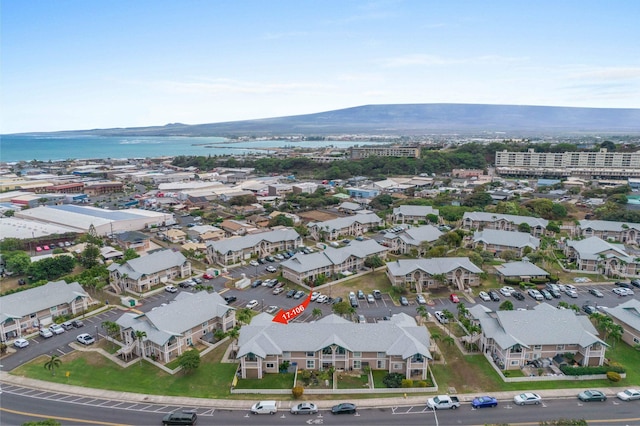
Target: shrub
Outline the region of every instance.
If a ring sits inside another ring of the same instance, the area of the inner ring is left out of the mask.
[[[611,371],[607,372],[607,379],[608,379],[613,382],[619,382],[621,379],[621,375],[618,373],[614,371]]]
[[[295,399],[299,399],[303,394],[304,393],[304,389],[302,386],[298,385],[297,385],[292,388],[292,395]]]
[[[414,386],[419,387],[427,387],[427,382],[422,380],[418,381],[417,380],[414,384]]]
[[[413,387],[413,380],[411,379],[402,379],[401,383],[401,387],[404,388],[409,388]]]
[[[404,379],[404,375],[403,375],[399,373],[388,373],[384,376],[383,381],[383,382],[387,388],[397,388],[401,387],[402,381]]]
[[[606,374],[609,372],[624,373],[625,369],[621,366],[606,366],[584,367],[573,367],[568,365],[564,365],[559,368],[565,375],[572,376],[592,375],[597,374]]]

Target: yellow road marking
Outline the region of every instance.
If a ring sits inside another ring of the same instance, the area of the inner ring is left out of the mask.
[[[8,412],[10,413],[39,418],[69,421],[84,424],[90,424],[110,426],[128,426],[123,424],[106,422],[64,417],[53,416],[49,415],[44,415],[26,412],[8,409],[6,408],[0,407],[0,411]]]

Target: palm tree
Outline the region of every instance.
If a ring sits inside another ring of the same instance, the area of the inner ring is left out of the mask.
[[[52,375],[55,375],[55,369],[59,368],[62,362],[60,360],[58,355],[51,355],[50,359],[44,364],[44,368],[50,370],[52,373]]]
[[[108,337],[113,338],[119,333],[120,329],[120,328],[117,323],[116,323],[112,321],[105,321],[101,323],[102,327],[105,331]]]
[[[419,305],[416,309],[417,313],[423,318],[426,319],[428,315],[428,313],[426,307],[423,305]]]
[[[442,340],[445,342],[450,346],[454,344],[455,340],[452,336],[447,336]]]
[[[136,330],[134,336],[135,339],[138,343],[140,354],[140,365],[144,354],[144,353],[142,345],[143,339],[147,337],[146,331]]]
[[[615,343],[619,340],[621,339],[623,332],[623,327],[619,325],[612,322],[609,329],[609,336],[613,341],[613,347],[615,347]]]
[[[237,321],[242,324],[247,324],[250,322],[252,317],[252,313],[251,309],[245,308],[244,308],[239,311],[238,312],[236,316]]]
[[[453,313],[446,309],[445,308],[442,312],[443,316],[447,319],[447,324],[449,337],[451,334],[451,329],[450,331],[451,325],[451,323],[455,317]]]
[[[465,318],[468,313],[468,310],[465,305],[464,302],[459,302],[458,306],[457,304],[458,318],[461,319]]]
[[[312,316],[314,319],[322,317],[323,313],[321,309],[316,307],[312,311]]]
[[[239,338],[239,330],[235,327],[234,327],[227,332],[227,336],[231,339],[234,344],[236,343],[238,338]]]

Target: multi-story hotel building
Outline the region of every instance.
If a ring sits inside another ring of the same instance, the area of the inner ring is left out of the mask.
[[[399,157],[420,158],[420,148],[415,146],[396,145],[392,146],[385,145],[383,146],[355,147],[351,148],[351,159],[357,160],[373,156],[386,157]]]
[[[635,177],[640,177],[640,152],[609,152],[605,149],[601,149],[597,152],[581,151],[576,151],[559,153],[535,152],[533,148],[525,152],[516,152],[506,151],[496,152],[495,165],[497,173],[503,175],[532,176],[558,176],[562,177],[575,176],[585,176],[589,178],[601,178],[618,177],[622,178]]]

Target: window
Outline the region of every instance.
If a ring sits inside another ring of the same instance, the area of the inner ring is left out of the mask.
[[[306,352],[306,356],[309,357],[314,357],[315,353],[314,355],[314,352]],[[324,354],[324,351],[323,352]]]
[[[637,344],[640,343],[640,339],[636,337],[634,337],[633,340],[633,342]]]
[[[386,368],[386,361],[384,360],[377,360],[377,367],[378,369],[382,369]]]
[[[378,352],[377,354],[377,358],[386,358],[386,353],[384,352]]]
[[[510,365],[514,366],[515,365],[519,365],[519,361],[517,360],[512,360],[510,363]]]
[[[361,369],[361,364],[362,364],[360,360],[354,360],[353,363],[353,368],[356,369]]]
[[[269,369],[274,369],[275,367],[275,363],[266,363],[266,368]]]
[[[395,370],[401,370],[403,368],[403,364],[401,363],[393,363],[392,365],[392,369]]]
[[[534,345],[533,349],[536,350],[540,350],[542,349],[542,345]]]
[[[206,328],[208,326],[208,322],[204,322],[203,324],[202,322],[202,328]]]
[[[353,352],[353,357],[356,358],[361,358],[361,352]]]
[[[290,352],[286,351],[284,351],[283,354],[283,358],[286,359],[290,359],[291,355]]]
[[[54,306],[50,308],[50,312],[52,313],[56,313],[57,311],[57,306]]]
[[[557,345],[556,348],[557,351],[561,351],[565,349],[565,345]]]
[[[315,367],[315,361],[313,360],[307,360],[306,364],[306,368],[309,369],[314,369]]]

